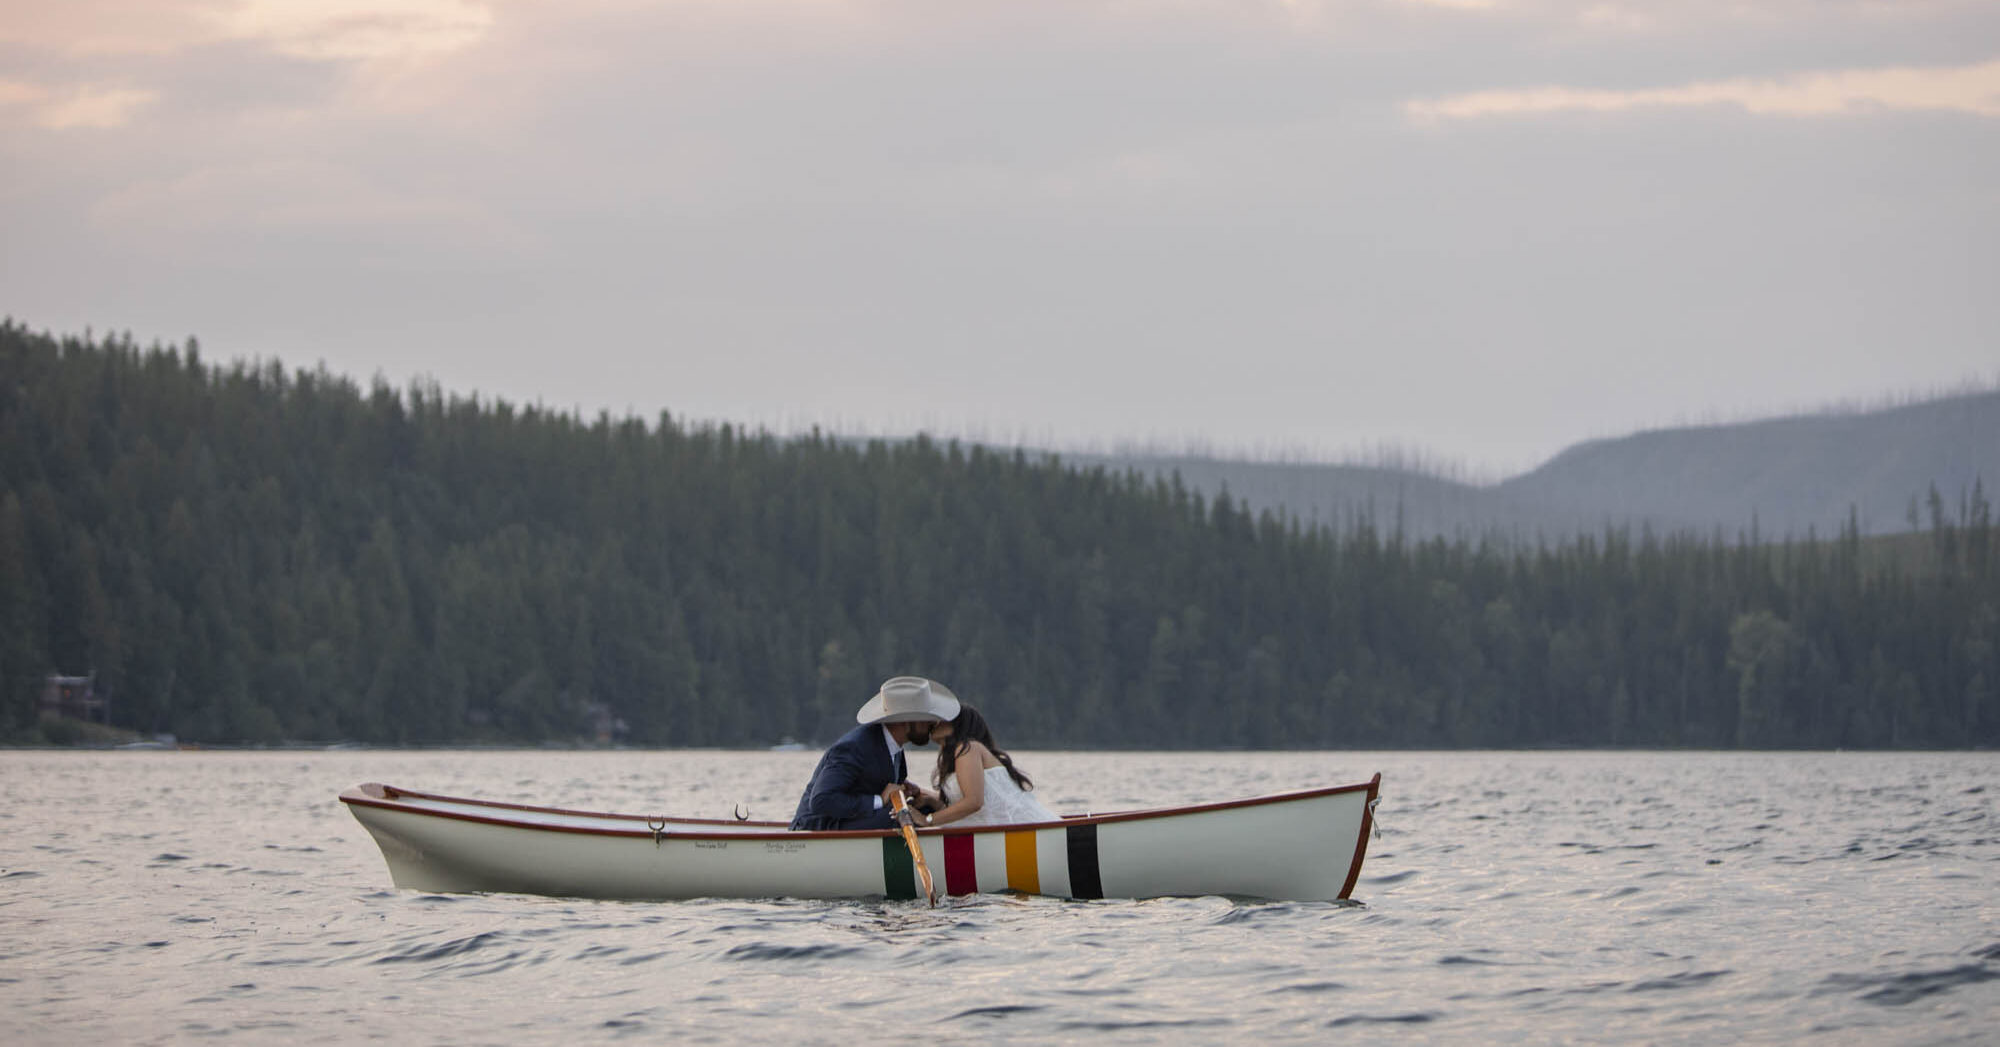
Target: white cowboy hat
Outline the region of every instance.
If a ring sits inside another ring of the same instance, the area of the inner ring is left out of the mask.
[[[960,704],[953,692],[937,682],[922,677],[900,676],[885,681],[876,695],[861,707],[855,717],[860,724],[945,720],[953,719],[959,712]]]

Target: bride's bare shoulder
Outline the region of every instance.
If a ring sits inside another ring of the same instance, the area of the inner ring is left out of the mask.
[[[965,742],[962,758],[969,757],[977,758],[980,767],[984,769],[999,765],[999,761],[983,743],[973,740],[969,740]]]

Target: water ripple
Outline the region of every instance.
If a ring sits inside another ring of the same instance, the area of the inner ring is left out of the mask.
[[[1119,1032],[1144,1029],[1210,1027],[1226,1026],[1232,1024],[1228,1019],[1212,1018],[1208,1019],[1188,1019],[1180,1020],[1148,1019],[1129,1021],[1070,1021],[1059,1023],[1056,1028],[1063,1031]]]
[[[1437,963],[1442,966],[1465,965],[1494,966],[1499,965],[1498,961],[1487,960],[1463,955],[1448,955],[1439,959]]]
[[[1933,995],[1944,993],[1962,986],[2000,980],[2000,973],[1983,964],[1968,964],[1940,970],[1917,971],[1891,975],[1860,975],[1836,974],[1828,976],[1822,984],[1829,990],[1844,992],[1868,991],[1857,993],[1860,1000],[1883,1006],[1903,1006]]]
[[[439,945],[414,947],[374,959],[373,964],[426,963],[467,954],[501,941],[503,937],[501,932],[490,931],[471,936],[454,939]]]
[[[1343,1016],[1324,1023],[1326,1028],[1336,1028],[1359,1024],[1414,1024],[1430,1022],[1441,1016],[1433,1012],[1414,1012],[1405,1014],[1389,1015],[1378,1015],[1358,1014]]]
[[[1339,982],[1321,981],[1286,985],[1267,990],[1267,994],[1275,994],[1296,993],[1313,995],[1346,989],[1346,985]]]
[[[1638,982],[1630,987],[1629,992],[1677,990],[1701,986],[1713,980],[1731,974],[1729,969],[1695,972],[1683,972],[1666,977]]]
[[[1046,1009],[1037,1005],[995,1005],[973,1008],[959,1012],[941,1020],[948,1022],[956,1021],[967,1018],[1001,1018],[1016,1014],[1034,1013]]]
[[[746,961],[832,960],[862,951],[857,947],[825,944],[801,946],[793,946],[764,943],[747,943],[730,948],[723,955],[723,959]]]

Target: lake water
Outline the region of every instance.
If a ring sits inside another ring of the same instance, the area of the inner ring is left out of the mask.
[[[2000,1033],[2000,754],[1418,753],[1017,753],[1061,813],[1195,802],[1382,777],[1381,838],[1372,842],[1353,905],[1238,902],[1221,898],[1076,902],[999,895],[924,903],[733,902],[603,903],[515,896],[438,896],[394,891],[374,843],[334,798],[339,789],[370,779],[443,793],[591,809],[725,817],[739,803],[761,818],[786,819],[817,755],[809,752],[0,752],[0,1042],[23,1043],[235,1041],[537,1044],[583,1041],[849,1043],[943,1041],[1142,1043],[1276,1042],[1993,1043]]]

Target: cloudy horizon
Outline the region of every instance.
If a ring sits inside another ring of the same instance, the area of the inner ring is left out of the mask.
[[[199,338],[209,359],[261,358],[549,407],[882,433],[916,430],[1064,447],[1146,444],[1326,457],[1405,447],[1487,476],[1527,469],[1574,442],[1698,419],[1743,418],[1995,381],[2000,363],[2000,6],[1955,0],[1644,4],[1522,0],[928,4],[829,0],[80,0],[55,6],[0,0],[1,312],[39,330],[129,330],[142,341]]]

